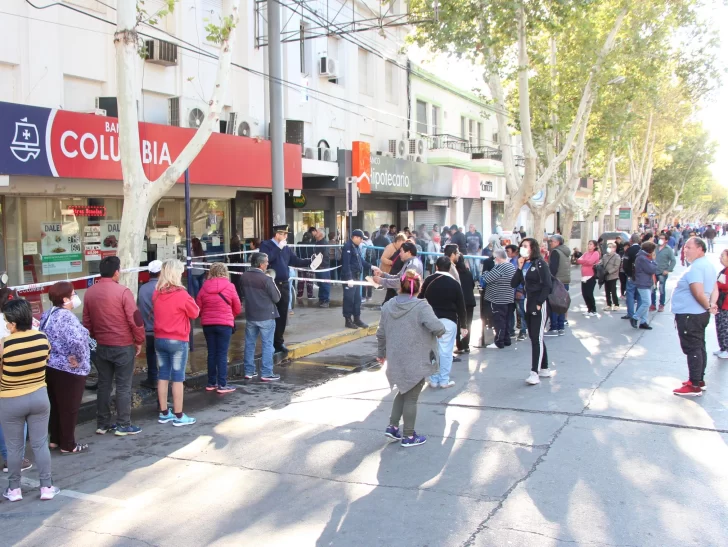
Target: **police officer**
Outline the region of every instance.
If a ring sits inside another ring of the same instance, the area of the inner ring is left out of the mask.
[[[361,309],[361,291],[360,286],[355,286],[353,281],[360,280],[364,266],[378,272],[378,268],[374,267],[362,257],[359,247],[364,237],[362,230],[357,229],[352,231],[350,240],[343,245],[342,254],[341,279],[348,282],[343,288],[343,313],[345,320],[345,327],[353,329],[362,328],[368,328],[368,325],[363,322],[360,317]]]
[[[274,338],[274,348],[276,352],[288,353],[283,337],[287,320],[290,295],[289,286],[289,265],[295,267],[302,268],[310,266],[311,259],[300,259],[291,248],[287,247],[288,225],[273,225],[274,237],[261,243],[259,251],[268,255],[270,268],[276,271],[275,283],[281,294],[281,298],[276,304],[279,317],[275,318],[276,324]]]

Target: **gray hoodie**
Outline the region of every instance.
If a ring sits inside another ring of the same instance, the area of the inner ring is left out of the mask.
[[[425,377],[437,373],[439,365],[439,357],[437,337],[445,333],[445,326],[436,316],[430,304],[425,300],[400,294],[383,305],[380,321],[376,335],[378,343],[378,357],[387,359],[386,374],[392,388],[396,385],[401,394],[409,391]],[[431,356],[436,360],[437,364],[431,364]]]

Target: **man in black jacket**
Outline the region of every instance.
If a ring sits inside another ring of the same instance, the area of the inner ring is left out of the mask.
[[[451,231],[452,233],[450,241],[451,244],[457,244],[461,254],[466,254],[466,249],[467,245],[466,238],[462,231],[458,227],[457,225],[453,224],[451,227]]]
[[[313,234],[315,240],[316,250],[322,257],[322,262],[319,269],[326,270],[330,267],[330,258],[327,238],[324,229],[317,229]],[[330,304],[330,294],[331,284],[326,281],[318,283],[319,291],[318,289],[319,308],[328,308]],[[331,271],[317,271],[316,278],[322,280],[327,280],[331,279]]]
[[[380,271],[362,258],[359,246],[365,236],[361,229],[352,230],[351,237],[343,247],[342,254],[341,279],[349,283],[343,287],[343,313],[345,320],[345,327],[353,329],[369,327],[361,319],[361,291],[360,286],[355,286],[353,281],[360,281],[364,267]]]
[[[625,252],[622,261],[623,269],[627,279],[626,291],[627,313],[622,319],[632,319],[635,311],[635,301],[639,307],[640,301],[640,297],[634,282],[634,263],[637,256],[641,249],[641,238],[639,234],[633,234],[630,239],[631,246]]]
[[[448,388],[456,384],[449,376],[453,360],[453,349],[459,325],[461,336],[467,336],[466,320],[467,318],[463,294],[460,284],[449,274],[452,263],[449,258],[443,256],[438,259],[436,265],[437,270],[435,274],[427,277],[422,285],[418,298],[425,298],[446,329],[445,334],[438,338],[440,368],[438,373],[431,376],[429,380],[431,388]]]

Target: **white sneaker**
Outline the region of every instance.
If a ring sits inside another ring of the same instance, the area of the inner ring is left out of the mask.
[[[501,349],[494,343],[489,344],[491,345],[486,346],[486,349]]]
[[[448,382],[444,384],[440,384],[439,387],[443,389],[449,388],[454,386],[456,381],[450,380]]]
[[[722,350],[716,350],[718,351],[714,351],[713,354],[715,356],[719,356],[722,352],[723,354]]]
[[[598,317],[598,313],[596,312],[592,312],[588,314],[590,315],[588,316],[594,317]]]
[[[612,311],[612,306],[605,306],[607,307],[603,308],[603,311]]]
[[[56,495],[60,493],[60,489],[54,485],[49,487],[41,487],[41,491],[40,500],[52,500]]]
[[[431,381],[427,383],[429,383],[430,387],[434,389],[439,387],[439,384]]]
[[[553,371],[550,369],[541,369],[538,374],[539,377],[545,378],[549,378],[553,376]]]
[[[538,373],[531,371],[530,376],[526,379],[526,383],[530,385],[536,385],[540,383],[540,381]]]
[[[728,351],[722,351],[717,354],[717,357],[721,359],[728,359]]]

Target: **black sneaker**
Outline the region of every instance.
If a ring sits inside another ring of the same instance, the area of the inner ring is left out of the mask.
[[[527,334],[525,333],[520,333],[517,338],[517,341],[522,341],[526,340],[527,336]]]
[[[354,329],[358,329],[357,325],[354,322],[347,318],[345,321],[345,327],[347,328]]]
[[[544,336],[553,337],[555,337],[559,335],[559,331],[554,329],[555,330],[550,330],[544,333]]]
[[[645,330],[653,330],[653,329],[650,325],[646,323],[643,323],[639,325],[639,328]]]
[[[252,373],[254,374],[245,374],[244,377],[245,380],[250,380],[254,379],[257,375],[257,373]]]
[[[328,302],[320,302],[318,305],[319,308],[328,308],[330,307],[330,303]]]
[[[632,318],[630,318],[630,323],[633,328],[638,328],[638,322],[636,319]]]
[[[626,320],[632,319],[631,316],[627,315],[624,316],[620,318]]]
[[[369,328],[369,325],[365,323],[358,317],[354,319],[354,323],[357,327],[362,328]]]
[[[260,380],[263,382],[271,382],[278,381],[281,379],[280,375],[274,374],[270,376],[261,376]]]

